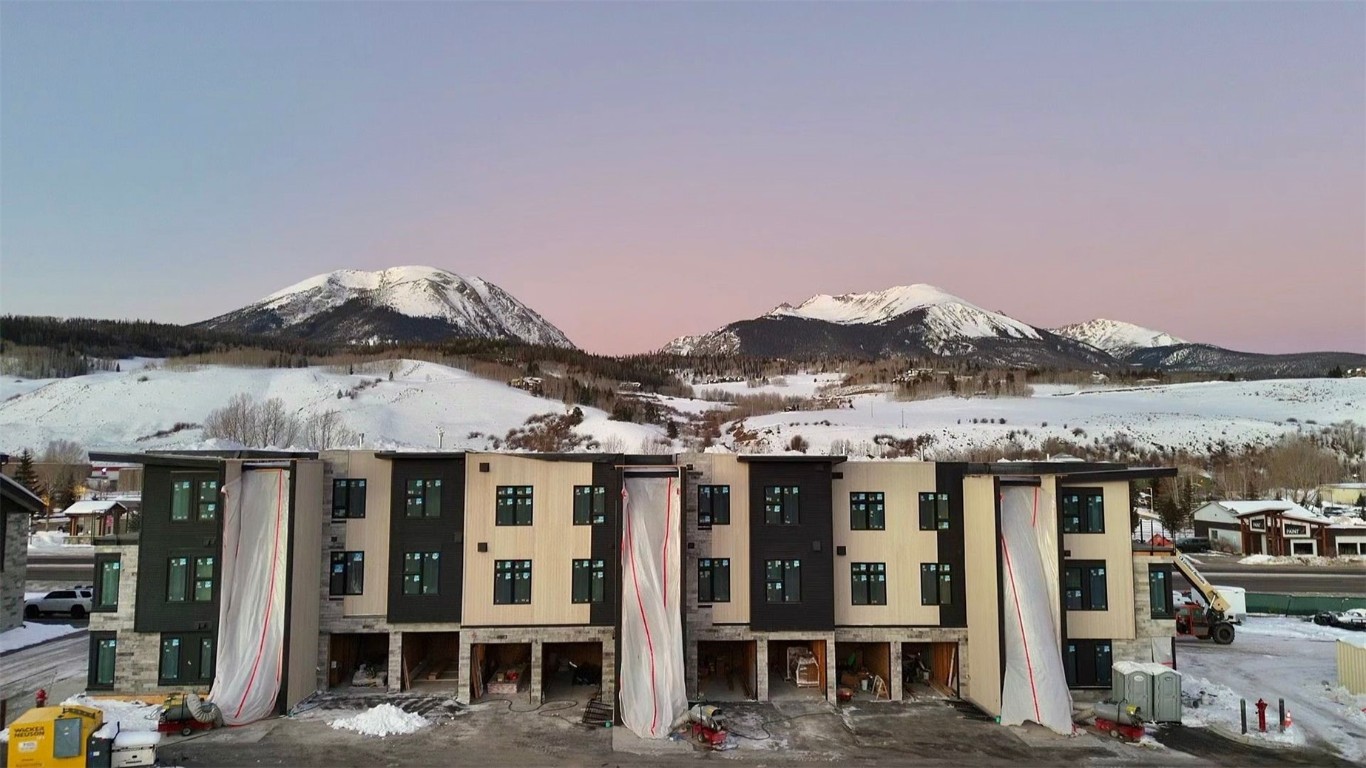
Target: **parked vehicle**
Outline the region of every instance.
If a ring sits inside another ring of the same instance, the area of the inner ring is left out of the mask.
[[[25,619],[37,619],[49,614],[65,614],[74,619],[83,619],[90,613],[93,597],[93,588],[83,586],[72,589],[52,591],[43,596],[31,599],[25,601],[24,615]]]
[[[1188,537],[1186,538],[1178,539],[1175,544],[1176,548],[1182,552],[1205,552],[1210,551],[1211,546],[1209,537]]]

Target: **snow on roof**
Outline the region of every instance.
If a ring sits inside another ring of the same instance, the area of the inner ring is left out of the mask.
[[[1239,518],[1270,512],[1282,512],[1284,518],[1322,524],[1327,524],[1328,520],[1292,502],[1283,500],[1256,500],[1254,501],[1222,501],[1218,503],[1234,512]]]
[[[12,494],[30,503],[38,508],[43,508],[45,505],[42,500],[17,481],[6,475],[0,475],[3,482],[0,483],[8,494]]]
[[[63,514],[70,516],[76,516],[104,514],[110,511],[116,506],[122,507],[123,505],[114,500],[89,500],[74,503],[63,511]]]

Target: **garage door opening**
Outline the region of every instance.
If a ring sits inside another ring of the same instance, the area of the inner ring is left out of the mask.
[[[471,645],[471,700],[475,702],[491,699],[504,699],[530,696],[530,677],[532,654],[532,645],[528,643],[477,643]]]
[[[902,643],[903,698],[907,700],[957,698],[959,689],[958,668],[958,643]]]
[[[544,643],[542,665],[542,701],[572,700],[584,703],[601,690],[603,649],[601,642],[581,642],[577,643]]]
[[[448,690],[458,687],[459,634],[454,632],[405,632],[402,636],[402,671],[405,690]]]
[[[855,700],[891,700],[891,644],[886,642],[836,642],[836,665],[838,673],[839,698]]]
[[[698,694],[704,701],[732,701],[753,700],[757,698],[757,654],[755,641],[706,641],[698,643]]]
[[[769,675],[769,700],[798,699],[824,699],[826,690],[826,640],[795,640],[769,641],[768,647]]]
[[[388,685],[388,663],[389,635],[385,633],[349,633],[331,635],[328,674],[328,688],[369,687],[386,689]]]

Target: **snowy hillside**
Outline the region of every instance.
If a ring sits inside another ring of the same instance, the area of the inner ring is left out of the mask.
[[[187,429],[162,437],[150,437],[179,423],[201,424],[209,412],[224,405],[234,394],[247,393],[258,400],[279,397],[290,412],[306,416],[336,409],[348,428],[363,435],[366,448],[436,449],[439,428],[443,429],[445,449],[487,449],[486,435],[502,436],[534,414],[563,413],[564,405],[456,369],[427,362],[394,361],[394,379],[389,381],[386,367],[357,368],[355,376],[325,368],[259,369],[207,366],[192,370],[149,369],[137,372],[101,373],[43,383],[6,378],[0,384],[0,449],[13,453],[27,446],[39,451],[50,439],[76,439],[89,448],[129,450],[207,447],[200,429]],[[606,412],[584,407],[585,419],[576,432],[620,444],[622,451],[637,451],[644,440],[663,435],[658,428],[608,420]],[[364,383],[353,398],[336,396]]]
[[[248,306],[198,324],[203,327],[252,333],[272,333],[326,341],[363,342],[397,340],[440,340],[442,336],[521,340],[530,343],[567,347],[574,346],[560,330],[498,286],[476,277],[465,277],[434,267],[404,266],[374,272],[342,270],[312,277],[276,292]]]
[[[1053,333],[1087,344],[1121,358],[1136,349],[1171,346],[1189,342],[1161,331],[1141,327],[1127,322],[1099,318],[1081,323],[1067,325],[1059,328],[1053,329]]]
[[[1024,448],[1036,447],[1047,437],[1090,443],[1121,435],[1141,445],[1202,451],[1222,440],[1235,447],[1243,443],[1268,443],[1284,435],[1348,419],[1366,423],[1366,378],[1195,383],[1135,388],[1085,389],[1061,385],[1036,385],[1034,396],[1026,398],[941,398],[906,402],[889,399],[884,393],[852,395],[852,408],[776,413],[745,419],[744,429],[760,434],[768,451],[781,452],[793,435],[800,435],[811,444],[810,453],[827,453],[833,441],[848,441],[854,450],[870,448],[876,435],[890,434],[899,438],[929,434],[935,436],[934,450],[956,450],[1003,445],[1011,433]],[[736,394],[765,392],[804,395],[829,382],[828,373],[785,376],[787,386],[747,389],[744,384],[699,386],[703,389],[727,386]],[[677,401],[669,404],[687,412],[696,401]],[[723,427],[725,445],[736,448],[733,436]]]
[[[882,291],[839,295],[816,295],[795,307],[785,304],[769,312],[767,316],[791,316],[842,324],[880,324],[917,310],[925,310],[923,323],[937,339],[999,337],[1040,339],[1037,329],[1002,314],[983,309],[931,285],[915,284],[894,287]]]

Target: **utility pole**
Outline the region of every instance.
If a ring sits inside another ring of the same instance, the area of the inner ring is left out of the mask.
[[[444,449],[444,430],[441,426],[436,427],[438,437],[439,445],[439,449]]]

